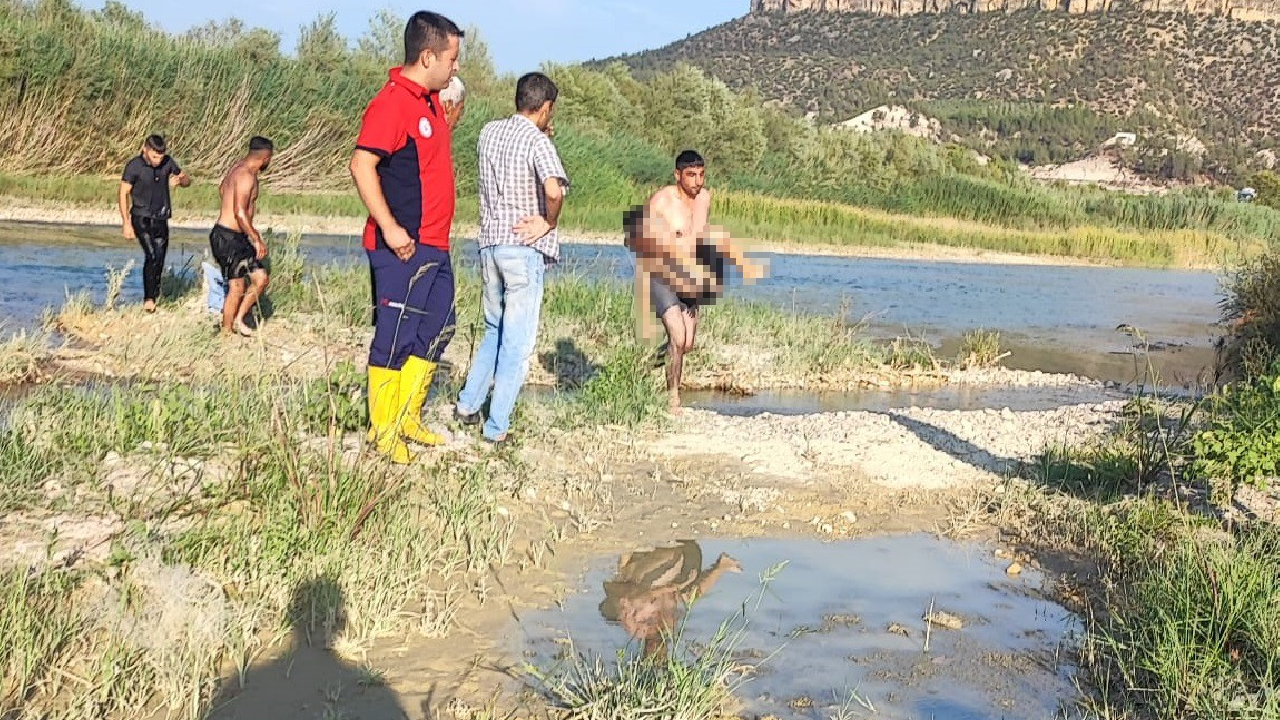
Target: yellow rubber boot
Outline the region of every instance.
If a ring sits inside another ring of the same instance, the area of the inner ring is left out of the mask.
[[[368,370],[368,398],[371,427],[368,439],[375,444],[378,451],[387,456],[395,463],[406,464],[412,462],[413,458],[407,446],[401,438],[397,428],[400,418],[398,396],[402,380],[401,371],[370,366]]]
[[[411,355],[404,365],[401,374],[399,402],[404,414],[400,430],[402,437],[408,441],[423,445],[442,445],[445,441],[443,437],[427,429],[421,422],[421,415],[436,368],[436,364]]]

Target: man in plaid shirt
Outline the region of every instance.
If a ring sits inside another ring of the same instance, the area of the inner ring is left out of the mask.
[[[516,115],[489,123],[483,128],[478,141],[480,209],[479,247],[486,332],[475,356],[455,411],[457,419],[468,425],[480,424],[480,409],[493,386],[490,407],[483,429],[484,438],[491,443],[505,442],[516,400],[525,379],[536,341],[546,267],[559,261],[557,225],[568,179],[550,137],[557,87],[545,74],[534,72],[519,78],[516,91]]]

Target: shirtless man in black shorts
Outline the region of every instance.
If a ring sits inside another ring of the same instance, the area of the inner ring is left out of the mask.
[[[229,287],[223,308],[221,328],[224,334],[236,333],[249,337],[253,332],[244,324],[244,318],[268,286],[268,275],[261,262],[267,255],[267,248],[260,234],[253,224],[259,185],[258,176],[268,168],[273,154],[273,144],[268,138],[254,137],[249,142],[249,153],[232,167],[220,185],[221,207],[219,219],[210,234],[210,246],[214,257]]]
[[[650,340],[656,335],[652,317],[662,320],[668,340],[669,361],[667,379],[670,409],[675,414],[681,408],[679,391],[684,357],[693,347],[701,307],[712,303],[723,292],[727,262],[738,266],[747,282],[763,278],[764,266],[749,259],[723,229],[707,225],[712,196],[705,186],[705,162],[696,151],[686,150],[676,157],[675,183],[659,190],[642,206],[624,215],[626,246],[637,254],[636,293],[639,306],[640,335]]]

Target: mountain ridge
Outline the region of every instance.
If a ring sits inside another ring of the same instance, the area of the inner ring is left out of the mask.
[[[1242,20],[1280,20],[1280,3],[1275,0],[751,0],[750,14],[815,12],[826,13],[864,13],[880,15],[900,16],[927,13],[945,13],[1010,12],[1027,9],[1064,12],[1071,14],[1109,11],[1122,8],[1154,12],[1173,12],[1214,15]]]
[[[1077,14],[1026,9],[1005,13],[926,13],[898,16],[861,12],[754,12],[658,49],[616,58],[639,76],[665,71],[681,63],[695,66],[737,91],[753,88],[765,100],[830,126],[882,105],[902,105],[941,121],[944,137],[958,136],[970,147],[1036,164],[1074,159],[1089,153],[1118,131],[1135,132],[1139,138],[1132,163],[1153,173],[1188,178],[1200,173],[1231,176],[1252,171],[1280,144],[1280,23],[1185,12],[1154,12],[1121,6],[1108,12]]]

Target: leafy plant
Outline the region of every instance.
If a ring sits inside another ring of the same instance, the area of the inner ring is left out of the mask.
[[[1241,483],[1253,483],[1262,487],[1280,473],[1280,374],[1272,374],[1250,382],[1228,386],[1208,403],[1208,425],[1194,436],[1193,443],[1196,458],[1194,468],[1203,476],[1229,482],[1231,487]]]

